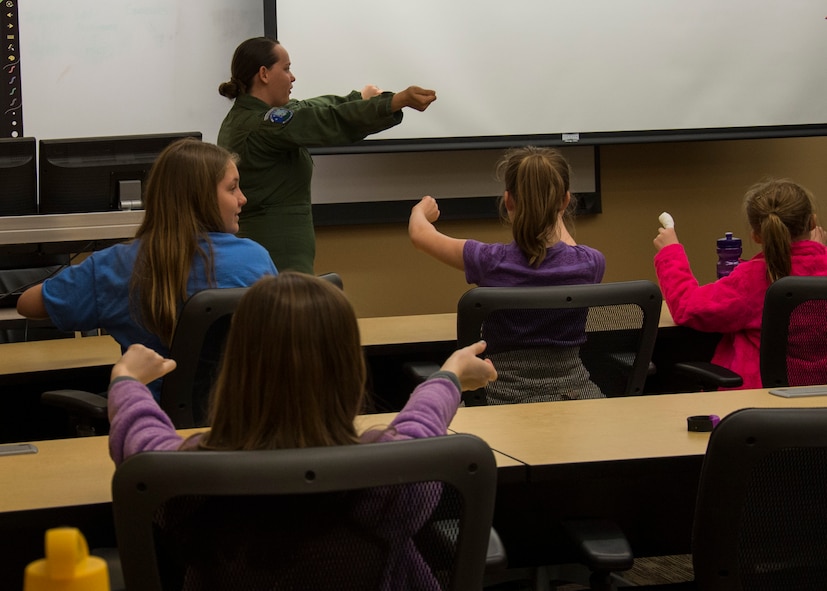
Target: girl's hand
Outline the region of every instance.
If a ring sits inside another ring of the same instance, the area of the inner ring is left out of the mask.
[[[432,196],[424,196],[412,209],[412,217],[415,215],[423,215],[428,222],[433,223],[438,220],[440,213],[437,202]]]
[[[164,358],[155,351],[139,344],[132,344],[113,367],[111,373],[111,380],[120,377],[129,377],[147,384],[167,374],[176,368],[175,360]]]
[[[497,378],[497,373],[490,359],[482,359],[477,356],[484,352],[486,344],[483,340],[471,345],[455,351],[445,362],[442,366],[442,370],[453,372],[459,379],[462,391],[473,390],[483,387]]]
[[[653,242],[657,251],[659,251],[667,245],[678,244],[679,241],[674,228],[659,228],[658,235]]]
[[[375,85],[366,85],[361,91],[361,97],[365,100],[369,99],[382,93],[381,89]]]

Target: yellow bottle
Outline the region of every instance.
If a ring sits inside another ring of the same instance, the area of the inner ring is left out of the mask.
[[[48,530],[45,535],[45,545],[46,557],[30,563],[25,570],[24,591],[110,591],[109,575],[106,562],[98,557],[90,556],[86,539],[77,528],[63,527]]]

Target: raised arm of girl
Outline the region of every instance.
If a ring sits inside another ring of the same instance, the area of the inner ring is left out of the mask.
[[[440,214],[439,208],[436,200],[430,196],[425,196],[412,210],[409,220],[409,235],[414,246],[425,253],[450,266],[464,271],[463,250],[467,240],[450,237],[438,231],[434,225]]]

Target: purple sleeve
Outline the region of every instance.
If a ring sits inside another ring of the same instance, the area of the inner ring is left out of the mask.
[[[460,391],[451,379],[443,377],[432,377],[421,384],[414,390],[404,408],[400,411],[392,422],[388,430],[382,433],[378,437],[376,432],[368,432],[362,437],[363,441],[385,441],[401,439],[414,439],[445,435],[448,427],[455,414],[460,402]]]
[[[108,411],[110,422],[109,444],[110,454],[116,465],[120,465],[128,457],[142,451],[167,451],[180,449],[183,440],[176,432],[174,426],[168,416],[160,408],[145,385],[133,379],[119,379],[110,384],[108,395]]]
[[[485,243],[470,239],[467,239],[463,248],[463,260],[466,282],[470,284],[479,284],[480,280],[484,274],[484,270],[481,267],[481,262],[489,259],[491,255],[489,248],[483,253],[484,248],[492,246]]]
[[[594,283],[600,283],[603,279],[605,273],[606,261],[603,253],[593,248],[580,245],[586,252],[590,252],[593,260],[594,272]]]

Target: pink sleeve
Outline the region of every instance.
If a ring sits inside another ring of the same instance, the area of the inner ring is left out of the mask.
[[[110,384],[108,395],[108,411],[110,422],[109,445],[110,455],[117,466],[128,457],[142,451],[176,450],[180,448],[183,440],[176,432],[174,426],[168,416],[160,408],[145,385],[133,379],[119,379]]]
[[[742,262],[729,276],[705,285],[700,285],[691,270],[683,245],[675,244],[665,247],[655,255],[655,269],[665,301],[676,324],[708,332],[734,332],[742,330],[755,322],[756,310],[760,320],[760,311],[763,307],[763,297],[766,287],[761,281],[761,275],[764,271],[763,265],[756,260]]]

